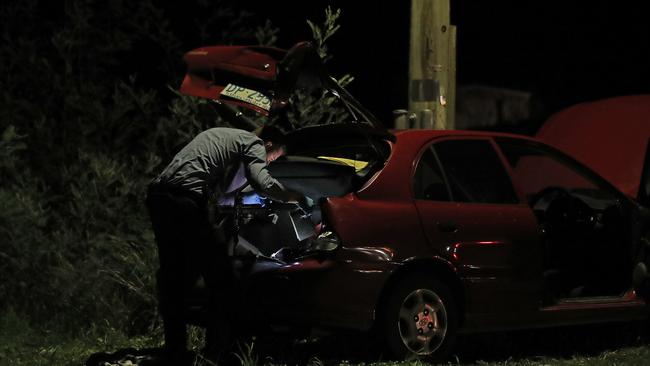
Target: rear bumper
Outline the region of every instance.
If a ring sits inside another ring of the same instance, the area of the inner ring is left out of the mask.
[[[373,325],[376,305],[384,285],[392,271],[398,266],[389,262],[374,263],[352,262],[339,257],[335,259],[311,258],[272,268],[265,263],[257,264],[253,267],[268,267],[263,269],[254,268],[249,279],[244,297],[244,307],[250,313],[257,313],[261,307],[264,321],[273,324],[344,328],[360,330],[369,330]]]

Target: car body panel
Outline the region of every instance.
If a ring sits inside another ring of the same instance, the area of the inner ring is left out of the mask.
[[[536,138],[567,153],[589,167],[630,197],[639,198],[639,188],[642,178],[650,134],[650,95],[639,95],[613,98],[575,105],[557,113],[547,120],[537,133]],[[620,168],[624,163],[625,169]]]
[[[287,51],[279,48],[258,46],[211,46],[198,48],[185,54],[184,60],[189,68],[179,91],[183,94],[221,101],[247,108],[264,115],[268,115],[284,107],[292,91],[298,86],[319,84],[328,79],[324,72],[322,63],[315,48],[308,42],[302,42]],[[229,86],[242,89],[247,93],[237,98],[226,94]],[[262,106],[256,102],[267,97],[269,101]]]
[[[391,255],[373,247],[367,248],[341,248],[333,255],[327,258],[316,256],[281,265],[275,264],[270,268],[248,279],[244,304],[245,309],[253,307],[252,313],[258,314],[259,320],[265,323],[297,326],[314,325],[321,327],[331,327],[369,330],[373,323],[376,301],[389,275],[400,265],[386,259]],[[260,307],[266,310],[261,315],[256,309]]]
[[[587,302],[583,304],[567,303],[541,309],[533,313],[529,313],[524,316],[517,313],[504,314],[496,317],[490,314],[467,314],[461,333],[476,333],[496,331],[516,330],[534,328],[541,328],[611,322],[620,322],[646,319],[648,315],[648,306],[645,300],[632,291],[630,293],[614,301],[604,299],[599,302]]]
[[[471,204],[465,203],[415,200],[429,242],[436,248],[442,251],[455,268],[464,286],[468,312],[485,313],[523,313],[538,310],[541,291],[540,244],[537,235],[537,226],[530,208],[524,205]]]
[[[432,142],[451,138],[476,139],[508,138],[535,142],[535,139],[506,134],[419,130],[395,133],[396,138],[385,166],[360,191],[343,196],[327,198],[322,208],[325,220],[341,239],[341,248],[331,254],[296,262],[279,269],[271,275],[295,284],[291,286],[265,283],[264,288],[273,290],[280,302],[267,305],[274,309],[282,309],[276,316],[287,321],[319,326],[367,329],[372,326],[381,303],[382,294],[393,278],[412,263],[425,261],[432,270],[436,261],[450,268],[449,272],[458,278],[463,299],[464,321],[460,331],[475,332],[637,319],[647,316],[646,302],[631,289],[624,296],[548,305],[543,304],[544,291],[541,274],[541,244],[536,220],[531,208],[525,204],[483,204],[416,200],[412,198],[411,179],[419,153]],[[454,223],[458,230],[440,230],[448,222]]]
[[[424,234],[419,224],[419,218],[414,204],[410,202],[366,200],[358,197],[354,194],[350,194],[344,197],[328,199],[325,214],[329,223],[340,237],[344,247],[365,247],[388,248],[391,254],[392,261],[400,262],[412,257],[427,253],[432,256],[441,254],[435,252],[426,242]],[[384,225],[380,223],[390,217],[390,225]]]
[[[284,52],[278,49],[257,47],[239,46],[213,46],[211,47],[203,47],[189,52],[185,55],[184,59],[188,66],[188,70],[180,89],[180,93],[210,99],[220,99],[222,91],[231,83],[258,91],[266,96],[271,97],[277,73],[277,64],[284,56]],[[229,100],[230,103],[249,108],[263,114],[268,114],[268,111],[252,104],[236,100]]]

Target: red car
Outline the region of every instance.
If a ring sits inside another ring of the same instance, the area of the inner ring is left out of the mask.
[[[460,131],[413,130],[389,132],[381,128],[375,118],[324,72],[312,45],[303,43],[288,51],[261,47],[219,46],[198,49],[187,54],[189,70],[181,92],[235,104],[266,114],[280,111],[287,103],[292,89],[316,84],[340,99],[349,119],[344,123],[302,128],[288,133],[288,156],[271,164],[272,175],[288,186],[303,191],[318,203],[309,215],[290,205],[273,202],[248,193],[237,198],[233,210],[241,224],[239,240],[233,249],[240,280],[242,311],[241,324],[254,325],[254,331],[266,326],[306,326],[314,328],[347,328],[377,332],[393,357],[404,357],[411,354],[440,358],[449,351],[458,332],[477,332],[638,319],[646,318],[648,211],[605,179],[567,155],[535,139],[507,134]],[[201,301],[189,306],[200,320]]]

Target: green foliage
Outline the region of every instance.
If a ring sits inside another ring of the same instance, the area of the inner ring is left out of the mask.
[[[25,186],[0,189],[1,208],[0,221],[2,241],[0,271],[9,275],[15,281],[2,281],[2,307],[12,307],[31,315],[35,320],[61,322],[72,329],[108,316],[116,324],[123,324],[133,318],[133,311],[144,304],[153,310],[155,304],[153,296],[153,270],[155,266],[155,253],[151,235],[142,205],[147,179],[139,172],[146,162],[134,159],[130,164],[119,162],[105,155],[79,152],[79,161],[64,168],[61,174],[66,190],[56,195],[44,188]]]
[[[341,26],[336,23],[341,14],[341,9],[337,9],[334,13],[329,5],[325,11],[325,19],[322,27],[307,19],[307,23],[311,30],[313,35],[314,41],[317,47],[320,57],[326,62],[333,57],[328,51],[327,42],[339,29]]]
[[[286,110],[286,117],[294,128],[334,123],[349,122],[350,117],[348,112],[337,97],[322,89],[314,89],[312,90],[298,90],[291,97],[289,105]]]
[[[334,57],[329,53],[327,41],[340,29],[340,25],[336,24],[341,14],[341,9],[336,9],[335,13],[329,5],[325,11],[325,19],[322,27],[309,20],[306,21],[311,30],[314,43],[316,44],[319,55],[323,61],[325,63]],[[338,84],[342,87],[346,86],[355,79],[350,74],[346,74],[337,80]]]
[[[172,34],[167,30],[161,13],[148,2],[121,5],[116,2],[68,1],[65,8],[65,16],[57,23],[13,24],[3,30],[3,37],[11,43],[0,48],[0,52],[20,61],[7,65],[0,79],[8,92],[3,95],[0,124],[4,129],[2,144],[3,162],[0,173],[7,178],[0,190],[0,275],[5,279],[0,286],[0,308],[14,308],[40,324],[64,324],[71,330],[91,324],[99,319],[107,319],[118,325],[126,325],[135,309],[144,303],[154,310],[151,272],[155,266],[155,253],[147,220],[142,205],[146,184],[159,161],[157,150],[150,148],[156,138],[151,132],[163,110],[156,91],[137,87],[134,78],[125,79],[117,68],[121,61],[119,55],[132,49],[134,42],[146,37],[173,50]],[[2,12],[2,19],[8,21],[42,11],[43,3],[26,2]],[[22,37],[21,29],[31,32],[32,27],[45,28],[53,35],[51,39]],[[137,272],[139,288],[126,286],[112,275],[117,267],[131,280]],[[107,33],[112,17],[119,17],[122,21]]]
[[[170,88],[175,97],[168,106],[168,113],[160,118],[154,136],[159,149],[165,151],[176,152],[186,143],[194,137],[198,133],[208,128],[227,125],[227,124],[210,104],[212,102],[206,99],[182,95]],[[166,156],[164,160],[169,161],[172,156]]]
[[[337,97],[334,96],[322,89],[315,89],[311,90],[297,90],[292,96],[288,107],[286,113],[282,118],[286,118],[293,128],[344,122],[349,122],[349,114]],[[318,52],[324,63],[333,57],[328,50],[327,42],[341,27],[336,23],[341,14],[341,8],[334,11],[328,6],[325,11],[325,19],[323,25],[321,26],[309,20],[306,21],[312,32],[313,41],[317,47]],[[354,79],[351,75],[347,74],[337,80],[340,86],[344,87],[353,81]]]
[[[52,253],[42,250],[40,246],[47,240],[43,232],[47,226],[48,218],[48,211],[42,207],[40,200],[44,197],[35,189],[31,187],[18,190],[10,189],[2,187],[0,191],[0,244],[0,269],[3,279],[0,283],[0,303],[4,309],[15,302],[18,310],[26,306],[46,307],[46,304],[29,304],[33,297],[38,297],[47,291],[40,285],[47,282],[48,278],[44,277],[39,267],[48,266],[57,260]]]
[[[239,361],[242,366],[256,366],[258,363],[258,356],[254,350],[254,341],[249,342],[251,343],[239,344],[239,352],[235,355]]]
[[[122,348],[148,348],[158,346],[161,342],[160,337],[149,335],[145,337],[128,337],[122,332],[106,324],[96,325],[71,335],[58,332],[49,332],[31,325],[29,321],[10,309],[0,316],[0,366],[73,366],[82,365],[91,354],[98,352],[110,352]]]
[[[0,177],[4,181],[11,181],[13,178],[10,173],[16,170],[19,164],[19,159],[17,155],[19,152],[26,149],[27,145],[22,141],[25,136],[19,135],[13,125],[10,125],[5,128],[0,137]]]
[[[259,45],[266,46],[273,46],[277,41],[277,36],[279,32],[278,28],[274,27],[270,20],[268,18],[263,26],[258,26],[255,32],[255,36]]]
[[[0,9],[0,134],[0,279],[0,312],[13,309],[35,324],[75,332],[106,322],[112,327],[137,333],[149,331],[157,325],[154,277],[157,266],[156,250],[144,201],[147,184],[178,149],[200,131],[224,123],[205,100],[177,95],[167,84],[179,85],[183,73],[181,40],[171,26],[168,13],[151,0],[134,2],[120,1],[68,0],[59,16],[38,17],[53,10],[48,2],[27,0],[5,4]],[[197,25],[184,29],[201,43],[229,43],[236,33],[239,42],[257,37],[268,43],[275,42],[277,32],[269,22],[257,28],[250,25],[250,14],[234,11],[222,1],[194,0],[184,5],[206,10],[197,14]]]
[[[0,296],[0,313],[15,314],[28,329],[29,323],[67,333],[89,332],[85,336],[101,335],[101,329],[136,334],[158,330],[154,280],[157,263],[156,249],[144,202],[147,184],[185,143],[201,131],[213,126],[227,125],[205,99],[182,96],[175,91],[184,73],[182,53],[188,45],[243,43],[275,44],[279,32],[270,21],[255,26],[249,13],[232,10],[224,1],[190,0],[183,4],[196,10],[195,25],[183,29],[183,38],[173,28],[168,11],[152,0],[130,1],[67,0],[62,10],[43,0],[12,1],[0,7],[0,126]],[[292,117],[298,126],[345,119],[345,111],[333,107],[333,99],[316,93],[296,102]],[[309,22],[323,56],[329,58],[326,41],[340,28],[335,23],[340,13],[328,9],[322,29]],[[14,364],[47,364],[69,351],[56,346],[36,350],[40,358]],[[1,334],[11,334],[18,325],[0,324]],[[13,351],[1,348],[0,360]],[[71,343],[70,347],[91,347],[86,343]],[[55,16],[39,17],[52,11]],[[347,75],[341,83],[352,81]]]

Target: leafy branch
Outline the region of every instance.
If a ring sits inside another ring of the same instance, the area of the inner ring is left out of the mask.
[[[327,41],[339,30],[340,26],[336,23],[341,14],[341,9],[332,10],[330,6],[328,6],[325,11],[325,20],[322,27],[307,19],[307,23],[312,32],[314,40],[318,48],[318,53],[325,63],[334,57],[328,53]]]

